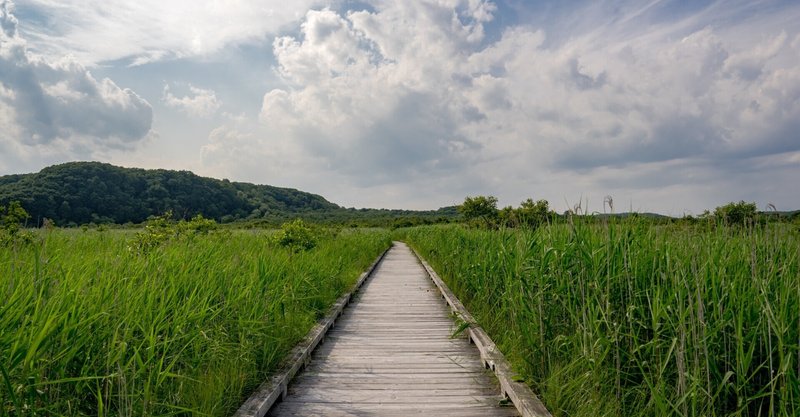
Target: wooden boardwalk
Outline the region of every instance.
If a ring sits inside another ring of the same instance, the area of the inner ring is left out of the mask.
[[[419,415],[454,416],[519,416],[513,405],[502,406],[500,391],[494,375],[485,370],[478,351],[465,337],[450,338],[455,326],[448,307],[415,256],[405,244],[395,243],[350,305],[328,333],[324,342],[315,351],[309,364],[289,385],[288,396],[269,411],[269,416],[396,416]]]

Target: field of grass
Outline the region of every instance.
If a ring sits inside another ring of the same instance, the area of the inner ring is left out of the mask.
[[[56,230],[36,232],[35,243],[0,246],[0,415],[108,415],[112,416],[229,415],[307,332],[335,299],[353,284],[362,271],[390,244],[388,232],[378,230],[326,233],[311,251],[295,253],[274,243],[267,232],[232,231],[187,237],[138,249],[133,231]]]
[[[515,365],[518,373],[530,384],[555,416],[799,416],[800,410],[800,235],[795,225],[770,224],[753,228],[709,225],[654,225],[645,221],[609,219],[607,223],[584,223],[576,218],[575,223],[545,226],[535,231],[465,229],[460,226],[411,228],[399,233],[429,261]]]

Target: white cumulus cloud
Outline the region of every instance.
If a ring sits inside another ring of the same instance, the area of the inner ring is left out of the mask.
[[[19,36],[13,2],[2,0],[0,4],[0,102],[0,143],[7,151],[0,158],[0,164],[10,166],[11,161],[50,155],[65,155],[86,156],[97,150],[132,147],[147,136],[152,124],[152,110],[150,104],[131,90],[119,88],[111,79],[95,79],[85,67],[69,58],[53,61],[44,59],[28,51],[26,41]]]
[[[189,85],[189,90],[190,94],[179,98],[172,93],[169,86],[165,85],[163,90],[162,101],[169,107],[175,108],[191,116],[198,117],[207,117],[217,112],[220,107],[220,103],[216,97],[216,93],[212,90],[204,89]]]
[[[392,198],[413,200],[416,192],[437,183],[440,202],[457,201],[466,181],[471,181],[471,192],[494,192],[513,199],[536,193],[557,201],[564,198],[564,184],[577,195],[581,186],[599,193],[616,192],[634,193],[650,182],[656,190],[680,184],[688,186],[708,179],[735,193],[736,184],[726,179],[744,161],[800,151],[796,133],[800,127],[800,63],[797,45],[798,27],[780,25],[773,28],[763,22],[776,21],[775,14],[737,20],[718,8],[684,18],[654,22],[644,18],[652,10],[633,7],[628,15],[597,22],[592,28],[548,42],[546,29],[523,26],[506,27],[498,38],[486,43],[485,28],[497,9],[491,1],[454,1],[376,2],[373,11],[336,12],[328,9],[310,11],[305,16],[298,35],[278,37],[273,44],[277,72],[286,85],[266,93],[262,103],[263,149],[289,141],[327,172],[347,178],[362,187],[406,183],[404,198],[395,190]],[[664,168],[694,170],[699,175],[648,175]],[[783,23],[800,14],[797,7],[779,12]],[[762,196],[755,186],[745,198]],[[744,4],[729,13],[751,10]],[[614,181],[603,180],[612,173],[618,176]],[[713,25],[711,14],[723,24]]]
[[[191,155],[206,173],[308,189],[346,204],[427,208],[459,202],[466,194],[493,193],[510,205],[531,196],[556,202],[588,196],[599,202],[608,193],[618,201],[647,201],[653,211],[712,206],[732,200],[768,200],[782,207],[799,204],[797,198],[771,195],[798,172],[800,109],[800,5],[789,2],[731,0],[699,3],[623,0],[539,3],[483,0],[349,1],[306,0],[294,2],[216,1],[28,0],[23,4],[28,25],[20,27],[4,4],[0,94],[1,152],[10,154],[57,153],[89,154],[101,149],[128,148],[142,141],[151,125],[150,106],[137,95],[86,71],[100,64],[142,86],[152,85],[156,109],[173,108],[199,119],[189,134],[178,119],[158,118],[175,152]],[[224,97],[226,110],[246,115],[226,122],[219,97]],[[185,150],[210,131],[205,145],[190,154]],[[161,90],[164,81],[148,83],[155,73],[172,81]],[[126,66],[168,60],[142,68]],[[260,109],[248,108],[261,96]],[[249,71],[240,81],[236,71]],[[159,153],[165,143],[152,146]]]

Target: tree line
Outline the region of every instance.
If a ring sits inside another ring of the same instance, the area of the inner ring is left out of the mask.
[[[139,224],[169,212],[174,220],[188,220],[200,215],[221,223],[235,222],[244,227],[275,227],[298,218],[310,223],[354,227],[390,227],[395,228],[462,221],[472,225],[488,228],[510,227],[535,229],[541,225],[575,215],[598,219],[614,216],[642,216],[658,222],[684,221],[690,223],[713,220],[742,225],[769,221],[798,219],[798,212],[758,211],[755,203],[741,201],[729,203],[695,217],[688,216],[678,219],[646,213],[602,214],[587,216],[578,209],[559,214],[552,210],[546,200],[525,199],[516,207],[508,206],[498,209],[498,199],[493,196],[468,196],[460,205],[425,211],[345,208],[330,202],[321,196],[292,189],[200,177],[188,171],[152,170],[119,167],[97,162],[73,162],[45,168],[38,173],[0,176],[0,204],[6,211],[11,208],[24,210],[28,216],[25,220],[30,226],[41,226],[46,220],[59,226],[74,226],[92,224]],[[608,196],[603,203],[613,210],[613,200]]]
[[[293,189],[201,177],[189,171],[155,170],[124,168],[97,162],[74,162],[48,167],[37,173],[0,176],[0,205],[7,205],[15,200],[30,216],[30,225],[41,226],[45,219],[60,226],[73,226],[95,224],[139,224],[170,211],[174,220],[187,220],[200,215],[221,223],[237,223],[246,227],[274,227],[297,218],[314,223],[360,227],[397,227],[448,222],[459,216],[454,207],[425,211],[345,208],[330,202],[318,195]]]
[[[463,221],[473,226],[488,228],[522,228],[535,229],[541,225],[571,216],[579,216],[584,218],[601,220],[611,217],[643,217],[639,213],[607,214],[588,215],[577,209],[566,211],[562,216],[550,209],[548,200],[541,200],[535,201],[529,197],[517,207],[508,206],[501,208],[497,207],[498,199],[493,196],[467,196],[463,203],[457,207]],[[647,215],[652,221],[669,223],[678,222],[693,224],[703,221],[734,226],[749,226],[763,224],[772,221],[788,221],[800,223],[800,211],[786,212],[777,212],[774,206],[769,205],[767,211],[758,211],[756,203],[752,202],[738,201],[716,207],[713,212],[708,210],[696,217],[689,215],[678,218],[655,215]],[[613,210],[613,200],[607,196],[605,203]]]
[[[254,217],[310,211],[334,210],[340,208],[320,196],[292,189],[233,182],[197,176],[188,171],[154,170],[124,168],[97,162],[76,162],[52,166],[35,173],[0,177],[0,205],[18,201],[38,225],[46,218],[62,226],[96,223],[140,223],[151,217],[171,211],[176,219],[189,219],[200,214],[217,221],[226,222]]]

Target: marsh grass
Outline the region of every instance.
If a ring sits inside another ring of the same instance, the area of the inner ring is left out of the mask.
[[[556,416],[800,416],[800,238],[796,229],[782,223],[755,227],[728,227],[720,225],[655,225],[639,219],[590,223],[577,219],[570,224],[549,225],[534,232],[508,230],[488,231],[453,226],[412,228],[397,232],[429,261],[516,366],[516,371],[530,384]]]
[[[330,233],[322,237],[314,250],[299,253],[277,246],[266,233],[238,231],[206,235],[165,243],[144,253],[129,249],[136,237],[133,232],[56,230],[42,233],[32,245],[0,249],[0,415],[98,415],[125,416],[170,415],[225,415],[234,411],[245,397],[276,367],[281,359],[307,332],[337,297],[352,285],[363,270],[391,243],[387,233],[379,231]]]

